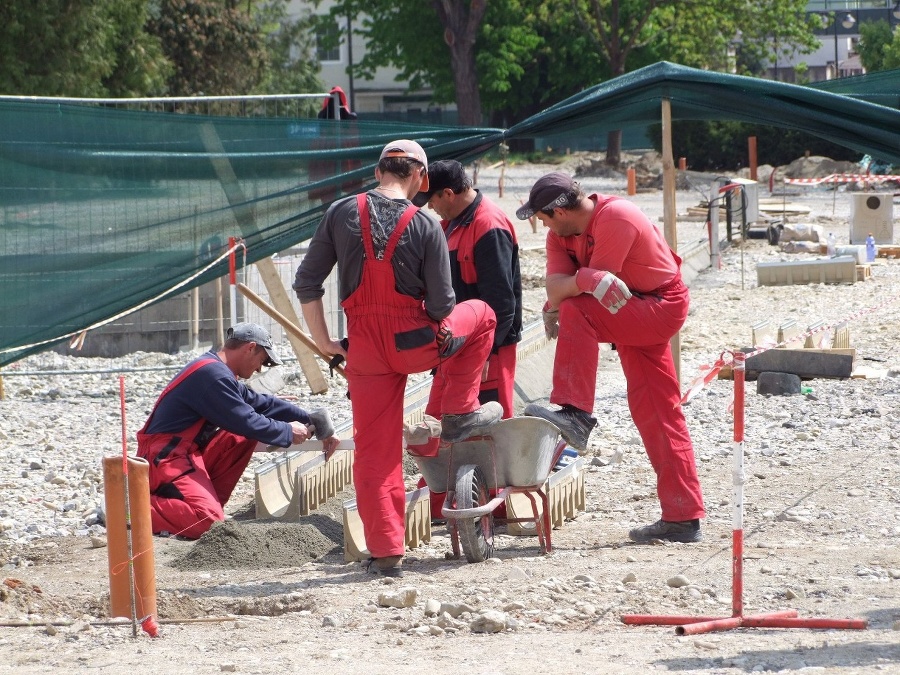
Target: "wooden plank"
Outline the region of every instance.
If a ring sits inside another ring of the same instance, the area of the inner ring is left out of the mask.
[[[200,129],[200,135],[205,147],[210,154],[210,159],[220,184],[231,207],[231,212],[245,238],[258,233],[255,209],[248,203],[216,130],[212,124],[203,124]],[[291,321],[299,325],[299,321],[287,296],[273,261],[268,257],[256,263],[263,281],[275,307]],[[297,337],[289,333],[288,337],[303,372],[313,393],[323,393],[327,391],[328,385],[313,355]]]
[[[807,378],[825,378],[840,379],[849,378],[853,370],[853,363],[856,349],[771,349],[746,359],[746,375],[748,380],[756,379],[760,372],[781,372],[790,373]]]

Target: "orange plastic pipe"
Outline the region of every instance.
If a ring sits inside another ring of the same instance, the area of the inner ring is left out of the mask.
[[[134,559],[134,587],[137,617],[132,617],[128,567],[129,562],[126,520],[123,460],[121,456],[103,457],[103,465],[110,589],[110,616],[134,618],[140,621],[149,615],[155,617],[157,613],[156,600],[154,553],[150,510],[149,465],[145,459],[128,456],[128,477],[132,547]]]
[[[634,168],[627,168],[627,194],[630,196],[636,195],[636,173]]]
[[[757,137],[751,135],[748,139],[748,151],[749,159],[750,179],[756,181],[757,179]]]

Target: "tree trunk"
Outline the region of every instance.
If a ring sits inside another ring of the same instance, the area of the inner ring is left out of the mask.
[[[622,130],[616,130],[608,132],[606,159],[606,164],[612,166],[617,167],[621,160],[621,154]]]
[[[459,0],[432,0],[432,6],[435,10],[444,29],[444,39],[450,50],[458,113],[458,121],[459,125],[482,126],[482,118],[478,78],[475,60],[475,43],[480,23],[485,13],[487,0],[470,0],[466,2]]]

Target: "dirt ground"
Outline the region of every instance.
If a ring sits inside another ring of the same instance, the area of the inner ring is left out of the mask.
[[[729,617],[734,603],[732,565],[732,381],[714,379],[685,409],[695,445],[708,514],[701,544],[636,545],[627,541],[627,529],[659,517],[652,471],[628,416],[624,380],[614,352],[604,352],[595,412],[602,421],[592,437],[586,477],[587,509],[552,533],[553,552],[542,556],[535,537],[513,537],[498,525],[494,557],[479,565],[453,559],[446,526],[434,525],[431,541],[407,553],[403,579],[383,579],[343,560],[340,495],[297,525],[253,521],[252,483],[240,483],[228,509],[233,517],[196,542],[155,536],[154,549],[160,637],[132,636],[132,624],[109,625],[107,551],[87,537],[40,538],[21,546],[0,540],[0,673],[95,672],[238,673],[581,673],[682,672],[702,674],[767,672],[900,673],[900,388],[897,377],[811,381],[812,394],[775,399],[756,396],[754,383],[748,383],[743,581],[743,616],[794,609],[800,618],[865,619],[866,630],[747,628],[679,637],[672,625],[624,625],[622,615]],[[893,261],[877,269],[874,281],[838,287],[742,288],[741,267],[772,254],[766,241],[749,241],[744,249],[725,252],[722,272],[702,274],[692,286],[693,308],[682,335],[684,381],[725,347],[747,342],[750,325],[761,319],[812,314],[829,320],[900,293],[900,263]],[[897,364],[897,305],[853,329],[854,345],[876,365]]]

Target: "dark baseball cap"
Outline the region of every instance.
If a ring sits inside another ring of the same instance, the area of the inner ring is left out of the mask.
[[[526,220],[534,216],[538,212],[550,208],[564,207],[571,204],[567,193],[579,190],[578,185],[569,175],[559,172],[552,172],[540,178],[531,189],[528,201],[516,211],[517,219]]]
[[[434,193],[449,188],[454,190],[465,183],[466,178],[464,166],[456,160],[440,160],[432,163],[429,169],[429,187],[415,195],[412,201],[415,206],[424,207]]]
[[[258,324],[252,323],[238,323],[233,326],[228,328],[226,337],[229,339],[233,338],[245,342],[254,342],[265,349],[268,358],[264,365],[269,367],[283,364],[274,348],[271,336],[267,330]]]

